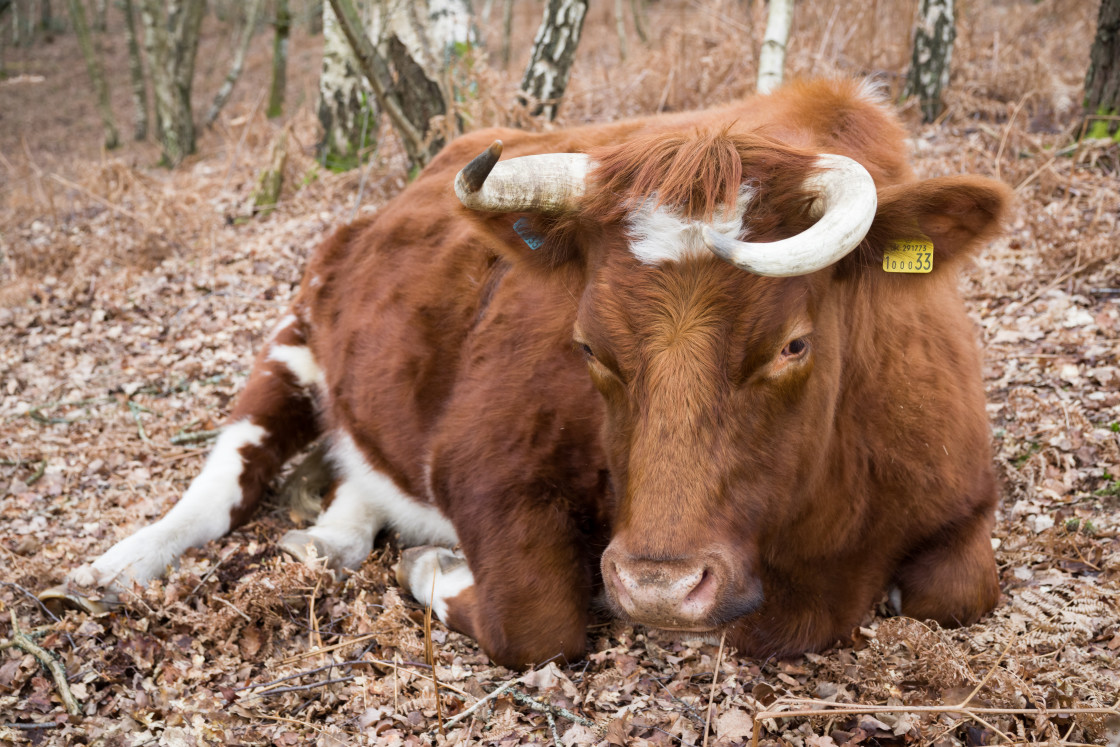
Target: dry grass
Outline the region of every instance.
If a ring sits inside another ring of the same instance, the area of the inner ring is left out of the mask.
[[[233,535],[187,555],[178,571],[140,592],[119,615],[50,621],[28,596],[167,509],[201,466],[204,447],[171,439],[218,426],[247,375],[252,351],[293,294],[306,258],[325,231],[352,215],[361,175],[327,173],[314,163],[311,104],[318,40],[296,33],[293,84],[305,100],[282,124],[265,121],[258,106],[267,71],[267,39],[258,38],[243,84],[197,155],[176,172],[158,171],[150,144],[102,155],[92,103],[75,96],[56,103],[42,91],[83,90],[71,38],[8,54],[7,63],[46,82],[0,85],[0,112],[17,127],[0,127],[0,506],[6,532],[0,540],[0,620],[10,613],[64,664],[84,718],[67,719],[52,680],[33,655],[7,650],[0,658],[0,722],[55,722],[45,731],[0,727],[0,742],[178,744],[520,743],[550,741],[554,730],[565,743],[701,744],[710,722],[709,745],[749,742],[755,713],[806,710],[807,699],[879,705],[882,712],[761,719],[762,741],[808,747],[868,743],[957,745],[1020,741],[1116,743],[1120,722],[1086,709],[1116,705],[1120,566],[1120,377],[1117,146],[1071,143],[1095,9],[1077,0],[965,4],[945,117],[935,126],[919,126],[916,109],[904,105],[919,173],[996,175],[1015,187],[1019,201],[1006,234],[982,254],[961,285],[988,354],[985,375],[1004,492],[996,534],[1005,601],[989,619],[964,630],[941,630],[910,620],[871,615],[851,645],[784,661],[754,661],[706,642],[604,622],[593,630],[592,654],[572,667],[546,666],[523,677],[490,665],[472,642],[433,623],[426,637],[424,611],[400,597],[389,580],[394,547],[382,544],[358,573],[340,582],[278,557],[273,541],[302,517],[276,504]],[[595,3],[559,126],[719,103],[752,92],[765,6],[718,0],[660,0],[650,5],[651,44],[641,47],[631,29],[629,60],[619,61],[610,3]],[[858,8],[805,0],[799,3],[788,65],[795,74],[872,74],[896,94],[906,65],[914,2],[875,0]],[[508,70],[477,60],[478,96],[463,105],[472,126],[529,122],[510,104],[537,20],[540,2],[517,4],[513,61]],[[249,217],[248,198],[281,126],[292,142],[281,203],[268,217]],[[361,210],[374,210],[405,184],[404,160],[390,133],[369,166]],[[216,88],[228,59],[221,28],[210,22],[197,91],[200,105]],[[110,53],[119,121],[128,117],[121,51]],[[447,733],[439,737],[432,673],[423,660],[432,647]],[[975,689],[973,707],[1004,710],[972,721],[958,706]],[[453,724],[454,718],[503,685],[505,689]]]

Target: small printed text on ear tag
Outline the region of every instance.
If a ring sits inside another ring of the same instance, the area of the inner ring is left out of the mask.
[[[536,251],[544,244],[544,237],[532,230],[530,222],[527,217],[522,217],[513,224],[514,229],[531,250]]]
[[[884,253],[883,264],[883,270],[887,272],[902,273],[931,273],[934,247],[933,243],[927,239],[894,240]]]

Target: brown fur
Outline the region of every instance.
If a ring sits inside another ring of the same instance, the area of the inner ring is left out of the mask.
[[[602,588],[601,554],[669,565],[702,555],[719,589],[711,621],[741,652],[761,655],[821,648],[848,634],[892,581],[902,587],[904,611],[948,623],[971,621],[995,605],[999,593],[988,533],[996,497],[974,333],[956,294],[953,265],[998,228],[1007,189],[974,176],[913,182],[899,123],[849,81],[815,81],[718,109],[537,134],[509,130],[476,132],[451,143],[404,193],[375,216],[339,230],[314,255],[295,306],[327,381],[317,428],[348,431],[369,462],[413,496],[426,496],[423,465],[430,460],[432,499],[454,524],[476,584],[451,602],[450,618],[498,662],[516,666],[584,653],[591,598]],[[745,221],[756,239],[780,239],[807,226],[810,197],[799,187],[821,152],[851,156],[866,165],[880,189],[880,213],[861,249],[837,265],[802,278],[754,277],[711,257],[647,267],[626,250],[627,209],[650,197],[700,219],[733,201],[741,182],[753,182],[761,194]],[[534,254],[511,228],[520,215],[476,214],[459,207],[451,189],[454,173],[498,137],[508,157],[545,152],[589,152],[600,163],[581,211],[534,221],[548,245]],[[887,243],[922,232],[934,241],[936,271],[928,276],[887,276],[878,266]],[[262,417],[303,396],[276,382],[262,390],[259,362],[237,412]],[[796,360],[782,352],[793,337],[808,339],[809,353]],[[291,448],[282,448],[266,463],[265,473]]]

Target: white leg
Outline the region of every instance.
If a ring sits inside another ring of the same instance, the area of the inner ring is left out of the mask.
[[[66,580],[80,586],[102,587],[112,597],[135,582],[141,584],[163,574],[168,566],[175,564],[186,549],[204,544],[225,534],[231,529],[231,512],[242,503],[240,480],[244,465],[241,449],[247,446],[259,446],[266,433],[264,429],[245,419],[223,429],[203,469],[180,500],[163,518],[120,541],[91,563],[74,570]]]
[[[374,539],[385,521],[377,501],[356,482],[347,480],[341,483],[328,507],[318,518],[315,524],[307,530],[294,530],[287,533],[280,542],[282,548],[301,561],[309,559],[308,545],[313,545],[318,556],[326,558],[329,566],[338,569],[356,569],[362,564],[372,549]]]
[[[414,547],[404,551],[396,570],[398,583],[405,589],[423,606],[431,606],[433,611],[442,622],[448,624],[448,601],[475,584],[464,555],[442,547]]]

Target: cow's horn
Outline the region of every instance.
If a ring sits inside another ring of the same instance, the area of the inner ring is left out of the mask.
[[[703,234],[706,245],[714,253],[735,266],[757,275],[784,277],[808,274],[833,264],[856,248],[867,234],[876,213],[877,197],[874,181],[863,166],[848,157],[824,154],[819,157],[816,164],[822,170],[806,181],[806,188],[819,194],[813,211],[820,216],[815,224],[798,235],[779,241],[763,243],[743,242],[704,226]]]
[[[590,160],[585,154],[561,153],[523,156],[498,163],[502,150],[502,141],[496,141],[458,173],[455,182],[455,191],[463,205],[474,210],[493,212],[519,212],[558,213],[573,209],[584,193],[586,176],[590,169]]]

